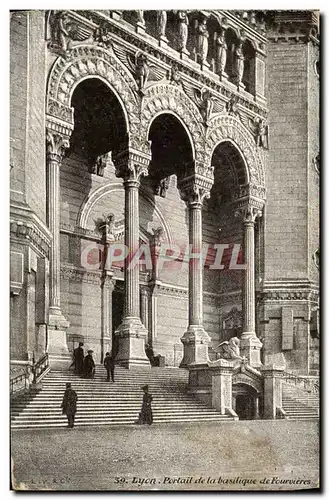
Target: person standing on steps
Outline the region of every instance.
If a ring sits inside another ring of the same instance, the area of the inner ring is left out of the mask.
[[[83,342],[79,342],[79,346],[75,349],[74,350],[74,357],[75,373],[78,373],[76,374],[81,375],[83,373],[84,355]]]
[[[93,352],[92,350],[88,350],[87,355],[84,359],[83,368],[83,374],[85,378],[94,378],[95,372],[95,363],[92,356]]]
[[[75,416],[77,409],[76,407],[78,399],[77,393],[71,388],[71,383],[66,383],[66,388],[61,406],[62,410],[62,414],[66,414],[68,421],[68,427],[73,429],[74,425]]]
[[[152,412],[151,403],[153,399],[152,395],[148,392],[148,385],[146,385],[141,388],[144,391],[143,400],[141,411],[139,415],[138,421],[136,423],[141,424],[139,425],[146,424],[151,425],[153,422],[153,416]]]
[[[110,374],[112,382],[114,382],[114,375],[115,361],[112,352],[111,353],[107,352],[104,361],[104,367],[106,368],[107,374],[107,381],[110,381]]]

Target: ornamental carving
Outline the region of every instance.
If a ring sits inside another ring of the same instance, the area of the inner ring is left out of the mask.
[[[54,161],[60,164],[66,151],[69,147],[69,138],[62,135],[49,130],[47,130],[46,136],[47,152],[47,156],[49,161]]]
[[[59,102],[58,106],[63,106],[70,107],[72,94],[77,84],[83,79],[90,77],[103,79],[115,93],[122,106],[126,118],[128,131],[139,133],[139,110],[138,101],[133,90],[138,91],[136,81],[117,58],[111,48],[107,50],[99,47],[83,45],[72,49],[70,53],[70,57],[66,59],[59,57],[55,62],[50,74],[48,88],[48,94],[47,113],[51,114],[53,109],[53,101]]]
[[[221,142],[228,141],[232,142],[240,152],[245,161],[247,171],[250,184],[258,186],[265,187],[265,176],[263,164],[255,143],[254,137],[252,135],[235,116],[221,115],[210,120],[210,124],[206,134],[205,160],[210,163],[214,150]]]
[[[154,85],[146,90],[142,104],[141,119],[141,129],[147,134],[154,116],[161,113],[173,113],[182,121],[186,128],[192,142],[191,146],[195,151],[195,159],[201,161],[205,161],[204,152],[204,138],[205,136],[204,127],[202,126],[203,118],[197,107],[186,95],[178,85],[164,84],[159,83]]]

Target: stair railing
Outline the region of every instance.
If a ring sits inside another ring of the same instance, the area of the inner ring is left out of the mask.
[[[284,371],[282,375],[282,381],[287,383],[288,384],[293,385],[307,391],[307,392],[319,395],[319,380],[317,379],[312,379],[305,377],[297,376],[291,373],[287,372]]]
[[[48,353],[44,354],[36,363],[35,361],[35,357],[33,352],[32,362],[21,363],[24,370],[23,372],[15,376],[10,379],[10,394],[13,395],[23,391],[25,392],[29,390],[34,385],[40,382],[49,370],[49,358]]]

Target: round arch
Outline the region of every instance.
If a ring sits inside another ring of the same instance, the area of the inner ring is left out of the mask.
[[[124,192],[123,184],[119,182],[115,183],[111,182],[96,188],[88,194],[82,203],[77,218],[77,227],[84,229],[86,229],[89,216],[92,209],[97,202],[102,198],[112,192],[119,191]],[[152,207],[159,219],[166,235],[166,239],[169,244],[173,244],[173,238],[171,230],[162,212],[149,195],[147,191],[141,185],[140,192],[144,198]]]
[[[61,57],[57,58],[52,68],[48,79],[47,94],[47,113],[53,116],[57,110],[58,118],[66,119],[63,115],[63,109],[70,110],[72,94],[79,83],[88,78],[96,78],[100,79],[107,85],[117,98],[122,108],[126,120],[127,130],[129,134],[139,133],[138,103],[136,95],[137,91],[137,85],[131,74],[127,71],[122,63],[115,57],[114,53],[101,48],[87,45],[80,45],[71,50],[68,58]],[[54,102],[58,104],[55,107]]]
[[[253,136],[236,117],[227,115],[221,115],[210,120],[209,128],[207,130],[205,151],[206,161],[211,162],[212,156],[217,146],[223,142],[229,142],[233,144],[240,153],[245,165],[246,171],[246,175],[251,185],[256,186],[260,188],[261,198],[265,198],[265,175],[264,166]]]
[[[148,88],[145,92],[142,108],[141,117],[142,131],[145,135],[144,140],[147,140],[150,127],[155,117],[163,113],[172,114],[181,122],[190,140],[195,161],[204,161],[204,145],[205,129],[203,125],[203,119],[197,107],[182,90],[179,86],[168,84],[156,84]]]

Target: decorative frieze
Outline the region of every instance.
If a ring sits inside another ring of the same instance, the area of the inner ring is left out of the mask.
[[[10,219],[10,235],[12,240],[26,244],[32,245],[39,254],[44,257],[49,258],[49,251],[51,243],[51,235],[40,229],[36,223],[32,220],[20,219]]]

